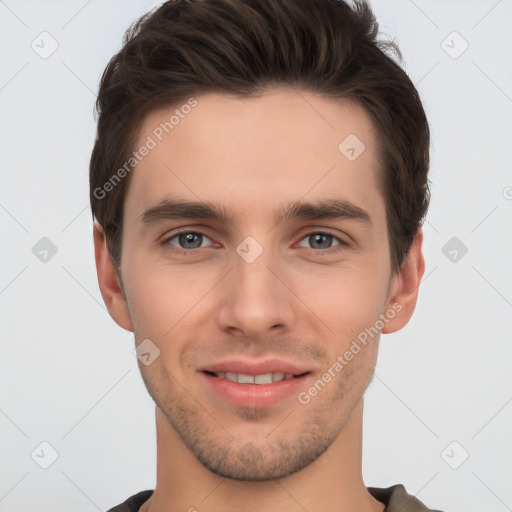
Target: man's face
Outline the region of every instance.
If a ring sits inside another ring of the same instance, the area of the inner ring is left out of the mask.
[[[332,100],[304,91],[277,88],[259,98],[243,99],[217,94],[196,96],[197,104],[159,141],[154,131],[169,118],[180,105],[148,114],[139,133],[137,149],[151,138],[157,143],[134,169],[125,203],[121,271],[125,294],[137,343],[148,338],[161,352],[149,366],[138,363],[149,393],[189,449],[209,470],[229,478],[255,480],[286,476],[310,464],[328,448],[346,424],[372,378],[376,360],[379,335],[374,335],[338,372],[332,365],[347,352],[358,335],[374,325],[390,307],[391,272],[384,199],[376,182],[380,170],[371,119],[362,107],[346,100]],[[276,212],[284,212],[292,202],[322,203],[332,200],[344,201],[366,212],[369,219],[348,215],[335,218],[290,217],[276,222]],[[142,215],[149,209],[170,198],[181,201],[210,202],[227,212],[227,220],[204,218],[164,218],[160,215]],[[222,376],[227,372],[252,376],[272,373],[275,380],[290,372],[294,377],[268,384],[238,384]],[[308,391],[331,367],[331,379],[312,392]]]

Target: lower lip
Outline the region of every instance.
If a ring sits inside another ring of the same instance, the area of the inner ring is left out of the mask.
[[[272,406],[289,397],[295,394],[296,395],[304,388],[305,380],[309,377],[309,373],[304,375],[267,384],[240,384],[224,378],[219,378],[204,372],[200,372],[206,382],[215,393],[234,405],[239,407],[262,408]]]

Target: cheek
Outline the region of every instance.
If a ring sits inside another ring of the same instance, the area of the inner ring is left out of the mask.
[[[157,344],[168,340],[187,327],[188,320],[193,318],[194,308],[199,305],[203,296],[211,289],[212,283],[205,279],[197,279],[197,273],[179,271],[179,267],[172,268],[162,265],[151,265],[142,261],[137,262],[133,261],[131,267],[126,269],[129,276],[127,291],[135,332],[144,338],[154,339]]]
[[[379,261],[368,256],[355,258],[331,265],[304,265],[281,267],[283,279],[293,294],[283,293],[283,300],[289,300],[297,315],[301,327],[314,329],[319,336],[323,333],[345,342],[375,323],[384,302],[387,283],[385,269]],[[192,271],[190,266],[165,264],[154,262],[146,255],[134,251],[131,258],[126,260],[127,292],[135,330],[143,338],[166,341],[189,329],[194,329],[194,320],[206,321],[221,303],[223,295],[215,297],[215,285],[225,288],[231,279],[237,280],[233,273],[220,279],[224,273],[217,265],[197,267]],[[207,309],[209,313],[208,318],[203,318]]]
[[[334,269],[333,267],[316,272],[309,273],[307,278],[302,275],[296,279],[296,285],[297,295],[302,298],[304,302],[329,328],[333,336],[339,340],[351,339],[377,320],[384,304],[387,284],[386,277],[379,267],[368,265],[358,265],[354,264]]]

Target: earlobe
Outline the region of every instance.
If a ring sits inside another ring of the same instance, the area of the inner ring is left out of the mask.
[[[415,309],[418,295],[419,287],[425,268],[425,264],[422,252],[423,233],[421,226],[417,232],[412,245],[398,273],[394,276],[391,288],[391,295],[386,308],[388,321],[382,330],[383,335],[395,332],[403,328],[409,321]]]
[[[127,304],[116,273],[114,265],[109,253],[103,228],[96,220],[93,227],[93,232],[96,266],[99,286],[104,301],[110,315],[117,324],[124,329],[133,332],[133,328]]]

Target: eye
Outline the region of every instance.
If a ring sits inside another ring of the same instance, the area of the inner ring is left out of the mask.
[[[348,246],[342,239],[326,232],[314,232],[306,235],[302,240],[307,240],[308,243],[312,244],[312,248],[317,254],[328,253],[335,253],[339,251],[341,246]],[[333,247],[339,247],[335,250],[332,246],[332,241],[336,241],[338,243]]]
[[[205,240],[213,241],[205,234],[198,231],[190,231],[184,230],[174,233],[163,240],[162,245],[169,248],[174,252],[178,254],[191,255],[208,246],[202,246]],[[346,247],[348,244],[338,237],[327,232],[310,232],[300,240],[305,240],[311,245],[310,249],[316,254],[321,255],[337,253],[342,247]],[[300,242],[299,246],[304,247]],[[333,242],[336,242],[333,247]]]
[[[205,238],[211,241],[204,233],[192,231],[180,231],[163,240],[163,245],[170,245],[175,252],[182,254],[186,254],[195,253],[197,249],[200,249]],[[173,239],[177,244],[173,243]]]

